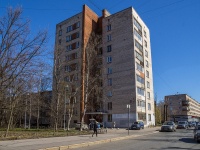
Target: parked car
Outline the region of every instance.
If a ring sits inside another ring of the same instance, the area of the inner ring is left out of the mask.
[[[194,140],[198,142],[200,142],[200,125],[197,125],[194,130]]]
[[[132,124],[130,129],[136,129],[141,130],[139,129],[144,129],[144,123],[141,121],[137,121]]]
[[[82,124],[82,129],[84,130],[88,130],[88,125],[85,123]],[[81,125],[81,122],[78,122],[77,124],[76,122],[75,129],[79,130]]]
[[[179,121],[177,127],[177,129],[188,129],[188,122],[186,121]]]
[[[174,131],[175,133],[176,129],[176,126],[174,122],[172,121],[165,121],[161,127],[161,132],[164,131],[172,131],[173,132]]]
[[[194,126],[193,122],[188,122],[188,127],[194,127]]]

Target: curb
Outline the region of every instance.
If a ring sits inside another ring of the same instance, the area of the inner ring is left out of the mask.
[[[158,132],[160,131],[154,131],[156,132],[147,133],[149,134],[137,135],[132,135],[121,137],[113,138],[102,140],[92,142],[88,142],[77,144],[68,145],[64,146],[53,147],[49,148],[39,149],[37,150],[64,150],[77,148],[90,146],[98,144],[113,142],[121,140],[128,139],[130,138],[143,136],[153,134]]]

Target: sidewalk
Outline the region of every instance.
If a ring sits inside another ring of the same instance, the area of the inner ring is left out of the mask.
[[[154,134],[158,129],[159,131],[160,127],[156,127],[152,128],[146,128],[143,130],[129,130],[129,136],[128,134],[128,130],[124,129],[108,129],[107,133],[99,134],[96,138],[95,134],[93,138],[91,134],[89,135],[69,136],[63,137],[46,138],[36,139],[18,140],[10,141],[1,141],[0,144],[0,150],[39,150],[63,150],[81,147],[110,142],[136,137],[150,134]]]

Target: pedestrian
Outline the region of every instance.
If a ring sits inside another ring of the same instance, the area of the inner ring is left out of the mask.
[[[93,125],[93,131],[94,131],[92,135],[92,138],[95,133],[97,138],[97,121],[95,121]]]

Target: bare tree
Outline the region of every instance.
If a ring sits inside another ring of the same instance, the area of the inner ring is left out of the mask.
[[[8,96],[10,99],[10,107],[6,108],[10,111],[6,111],[7,115],[9,112],[9,120],[7,124],[7,131],[5,135],[6,137],[10,127],[13,114],[15,108],[17,103],[17,99],[19,99],[19,94],[23,94],[26,90],[22,90],[22,86],[25,81],[25,77],[30,71],[32,66],[36,60],[36,57],[39,57],[42,51],[44,51],[43,46],[45,45],[47,38],[47,31],[39,31],[35,36],[30,32],[29,27],[29,23],[30,21],[22,19],[22,8],[11,9],[13,8],[7,8],[7,14],[0,19],[0,64],[0,102],[4,102],[8,101]],[[8,95],[9,91],[13,91],[10,93],[13,95]],[[4,109],[2,108],[1,112]]]
[[[84,81],[82,87],[83,85],[84,92],[83,99],[82,103],[83,111],[81,115],[81,125],[80,130],[82,130],[82,125],[84,122],[85,114],[91,103],[91,100],[95,97],[91,97],[95,95],[95,91],[99,91],[98,88],[98,76],[99,78],[98,71],[98,67],[97,69],[98,64],[97,57],[98,57],[97,53],[99,49],[101,42],[101,36],[93,32],[91,34],[86,47],[85,50],[85,59],[83,62],[84,64],[82,65],[86,68],[82,68],[84,69],[83,80]]]

